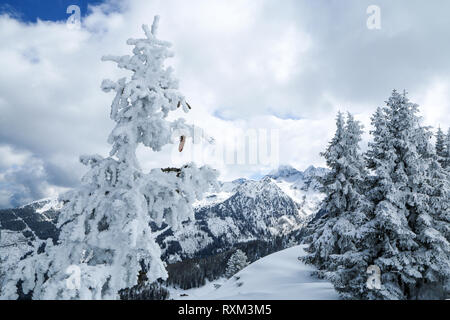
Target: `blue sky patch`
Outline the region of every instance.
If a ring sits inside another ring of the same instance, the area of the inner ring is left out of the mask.
[[[66,12],[68,7],[71,5],[76,5],[80,7],[81,15],[82,17],[88,14],[88,5],[97,5],[105,1],[101,0],[0,0],[0,15],[5,13],[16,19],[26,22],[36,23],[38,19],[45,21],[65,21],[71,15]]]

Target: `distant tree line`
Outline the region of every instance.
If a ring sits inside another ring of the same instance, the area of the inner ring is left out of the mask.
[[[166,267],[169,275],[167,280],[154,282],[150,284],[145,281],[145,277],[141,278],[136,286],[120,291],[120,297],[124,300],[166,300],[171,298],[167,287],[170,286],[186,290],[201,287],[205,285],[207,281],[213,281],[226,276],[228,265],[231,257],[239,250],[243,252],[247,257],[249,263],[252,263],[268,255],[281,250],[292,244],[289,234],[275,237],[271,240],[255,240],[243,243],[236,244],[230,248],[222,248],[222,252],[207,256],[208,252],[215,252],[218,248],[209,247],[209,249],[197,253],[195,257],[171,264]]]

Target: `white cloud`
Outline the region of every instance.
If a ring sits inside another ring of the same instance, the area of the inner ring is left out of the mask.
[[[14,207],[45,197],[54,196],[66,189],[53,186],[48,182],[48,176],[44,162],[26,151],[15,150],[8,146],[0,146],[0,153],[2,156],[0,159],[0,208],[7,207]]]
[[[25,152],[21,153],[17,152],[14,152],[11,146],[1,146],[0,144],[0,154],[2,155],[0,158],[0,168],[8,168],[14,166],[20,166],[24,164],[29,157],[29,153]]]
[[[421,107],[421,112],[423,116],[425,124],[432,126],[435,128],[440,127],[446,131],[446,127],[450,122],[450,80],[443,78],[433,80],[429,87],[421,94],[417,96],[416,101]]]
[[[415,2],[398,2],[379,1],[382,12],[382,29],[375,32],[366,29],[366,9],[370,1],[355,1],[342,5],[339,1],[321,2],[286,0],[281,3],[268,0],[192,0],[114,1],[93,8],[85,19],[81,30],[69,30],[64,23],[44,22],[25,24],[6,16],[0,16],[0,141],[0,177],[4,179],[14,166],[25,172],[43,172],[32,176],[36,179],[44,179],[49,186],[42,189],[74,186],[85,170],[78,162],[78,155],[89,153],[108,154],[106,139],[113,125],[108,116],[112,95],[102,93],[99,87],[103,78],[116,79],[125,74],[113,64],[99,62],[103,54],[130,54],[130,47],[124,44],[129,37],[142,37],[141,23],[152,23],[153,14],[161,14],[160,38],[171,41],[176,55],[172,62],[183,92],[194,109],[186,118],[202,127],[218,140],[218,144],[232,149],[230,141],[223,137],[226,132],[252,129],[269,128],[280,130],[280,162],[291,164],[301,169],[311,164],[324,165],[318,153],[323,150],[334,131],[334,118],[337,110],[354,112],[369,131],[370,115],[387,97],[392,89],[408,89],[413,100],[422,104],[426,122],[432,125],[449,126],[449,83],[445,78],[450,70],[447,54],[450,44],[440,41],[447,38],[450,26],[444,10],[430,4]],[[224,179],[265,174],[270,168],[263,166],[233,166],[217,163]],[[139,156],[145,169],[170,165],[174,159],[169,147],[156,155],[139,149]],[[450,7],[449,2],[441,2],[442,7]],[[34,169],[25,168],[29,160]]]

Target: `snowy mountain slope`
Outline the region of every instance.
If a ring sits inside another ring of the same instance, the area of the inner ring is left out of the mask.
[[[299,211],[301,216],[306,217],[316,213],[319,209],[319,205],[323,199],[323,195],[320,191],[320,184],[318,179],[326,174],[327,169],[311,166],[303,172],[297,170],[290,166],[281,166],[278,170],[271,173],[267,176],[271,177],[278,187],[295,201],[299,204]]]
[[[30,207],[35,209],[36,212],[47,218],[47,220],[52,220],[52,221],[56,218],[58,211],[62,208],[63,204],[61,201],[59,201],[57,197],[52,197],[54,198],[48,198],[33,202],[25,206],[21,207],[22,208]]]
[[[34,202],[19,208],[0,210],[0,230],[1,234],[0,241],[0,260],[4,262],[9,261],[4,265],[12,265],[22,257],[33,250],[39,244],[37,243],[51,238],[55,243],[58,238],[59,232],[55,225],[59,210],[61,205],[57,199],[45,199],[43,200]]]
[[[171,263],[178,260],[190,257],[203,250],[207,255],[210,249],[216,252],[230,247],[237,243],[256,239],[267,240],[276,235],[285,234],[298,229],[314,214],[318,211],[322,195],[319,190],[317,179],[327,170],[311,167],[302,172],[288,166],[284,166],[258,181],[244,179],[240,179],[230,182],[221,182],[219,190],[208,193],[204,199],[195,203],[195,221],[187,221],[179,231],[175,233],[170,229],[165,230],[157,238],[158,243],[162,246],[164,258]],[[0,228],[11,232],[18,232],[30,240],[37,238],[44,240],[48,238],[57,239],[59,231],[54,227],[62,204],[56,199],[44,199],[16,209],[0,210]]]
[[[0,241],[0,260],[7,266],[12,266],[24,256],[33,250],[45,240],[52,239],[55,243],[58,238],[59,232],[55,225],[60,205],[56,199],[44,199],[46,200],[37,201],[19,208],[0,210],[0,230],[1,234]],[[3,270],[5,273],[9,270]]]
[[[186,222],[180,230],[175,233],[169,231],[160,237],[159,242],[168,261],[173,262],[180,258],[191,257],[198,251],[213,249],[208,252],[216,253],[232,246],[236,243],[257,239],[262,240],[269,240],[276,236],[287,234],[302,227],[310,215],[318,210],[320,194],[316,189],[310,188],[299,189],[303,196],[301,204],[295,201],[279,186],[283,186],[286,190],[296,190],[295,183],[300,183],[297,179],[303,179],[303,174],[288,181],[282,179],[292,179],[286,175],[279,177],[274,175],[266,177],[258,181],[244,180],[234,186],[234,193],[222,202],[217,202],[196,208],[195,221]]]
[[[222,188],[218,194],[222,196],[226,192],[226,199],[222,201],[216,201],[196,208],[196,221],[184,223],[184,228],[177,233],[165,238],[163,247],[169,249],[164,251],[170,254],[190,256],[194,253],[208,247],[226,248],[238,242],[242,242],[254,239],[269,239],[275,235],[286,234],[299,229],[320,210],[320,206],[323,196],[319,189],[318,179],[326,173],[327,169],[310,167],[304,172],[299,171],[289,166],[283,166],[258,181],[241,179],[228,183],[222,184]]]
[[[228,218],[232,218],[236,227],[240,230],[240,235],[232,235],[247,238],[252,238],[257,235],[266,236],[272,236],[281,233],[285,229],[291,229],[298,225],[302,222],[298,214],[298,205],[274,183],[271,178],[267,177],[259,181],[247,181],[239,187],[234,195],[225,201],[214,206],[206,207],[202,208],[196,212],[196,217],[200,220],[204,220],[218,218],[223,221]],[[210,222],[209,228],[214,236],[217,236],[224,232],[232,232],[233,230],[229,227],[225,230],[216,227],[216,231]],[[227,222],[223,227],[229,226]],[[213,223],[217,225],[217,220]]]
[[[184,291],[181,290],[171,289],[171,298],[181,300],[185,299],[192,300],[310,300],[335,300],[340,298],[331,283],[311,277],[311,273],[315,269],[299,261],[298,257],[305,255],[304,246],[296,246],[273,254],[259,260],[244,269],[229,280],[210,283],[201,288]],[[220,288],[216,289],[219,284]]]
[[[60,207],[59,202],[55,199],[46,199],[41,201],[37,201],[22,207],[13,209],[6,209],[0,210],[0,223],[1,229],[5,231],[21,233],[26,238],[32,240],[37,238],[43,240],[51,238],[55,241],[58,238],[59,232],[55,225]]]

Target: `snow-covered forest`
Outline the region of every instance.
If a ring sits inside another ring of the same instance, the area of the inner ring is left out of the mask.
[[[212,164],[187,163],[176,166],[157,157],[172,145],[177,154],[184,154],[198,145],[213,146],[217,140],[191,122],[196,105],[182,92],[175,70],[183,62],[170,63],[175,54],[173,45],[159,37],[160,18],[156,15],[151,26],[143,25],[140,37],[126,40],[128,55],[106,55],[101,58],[107,70],[117,67],[124,76],[114,80],[102,80],[101,89],[112,100],[109,115],[113,126],[106,143],[109,154],[80,155],[79,160],[86,168],[80,184],[53,197],[26,203],[17,207],[0,209],[0,300],[86,300],[255,299],[441,300],[450,299],[450,128],[428,127],[419,105],[410,100],[410,94],[405,90],[386,92],[387,99],[371,109],[371,124],[365,126],[358,112],[338,112],[335,121],[335,133],[320,156],[327,166],[321,167],[312,165],[301,171],[289,165],[257,169],[258,174],[229,181],[220,180],[220,170]],[[298,144],[282,135],[285,153],[298,148]],[[144,152],[152,158],[143,165],[140,160]],[[221,115],[223,122],[233,127],[231,118]],[[300,118],[291,118],[287,123],[302,122]],[[0,181],[11,176],[0,172]],[[300,141],[308,142],[308,138],[299,135]]]
[[[436,132],[436,144],[430,142],[433,134],[430,128],[423,126],[418,115],[419,106],[409,101],[406,92],[400,93],[394,90],[383,108],[378,108],[372,118],[372,140],[366,153],[362,153],[359,148],[362,132],[361,126],[350,113],[344,120],[344,114],[338,113],[336,134],[323,154],[331,171],[322,180],[325,197],[323,205],[326,214],[309,226],[305,242],[310,244],[308,250],[310,254],[303,259],[317,266],[318,274],[331,280],[343,297],[354,299],[445,299],[449,295],[450,275],[450,235],[449,186],[450,180],[448,163],[450,155],[450,134],[445,137],[440,129]],[[380,276],[380,286],[375,289],[367,284],[368,279],[367,272],[373,265]]]

